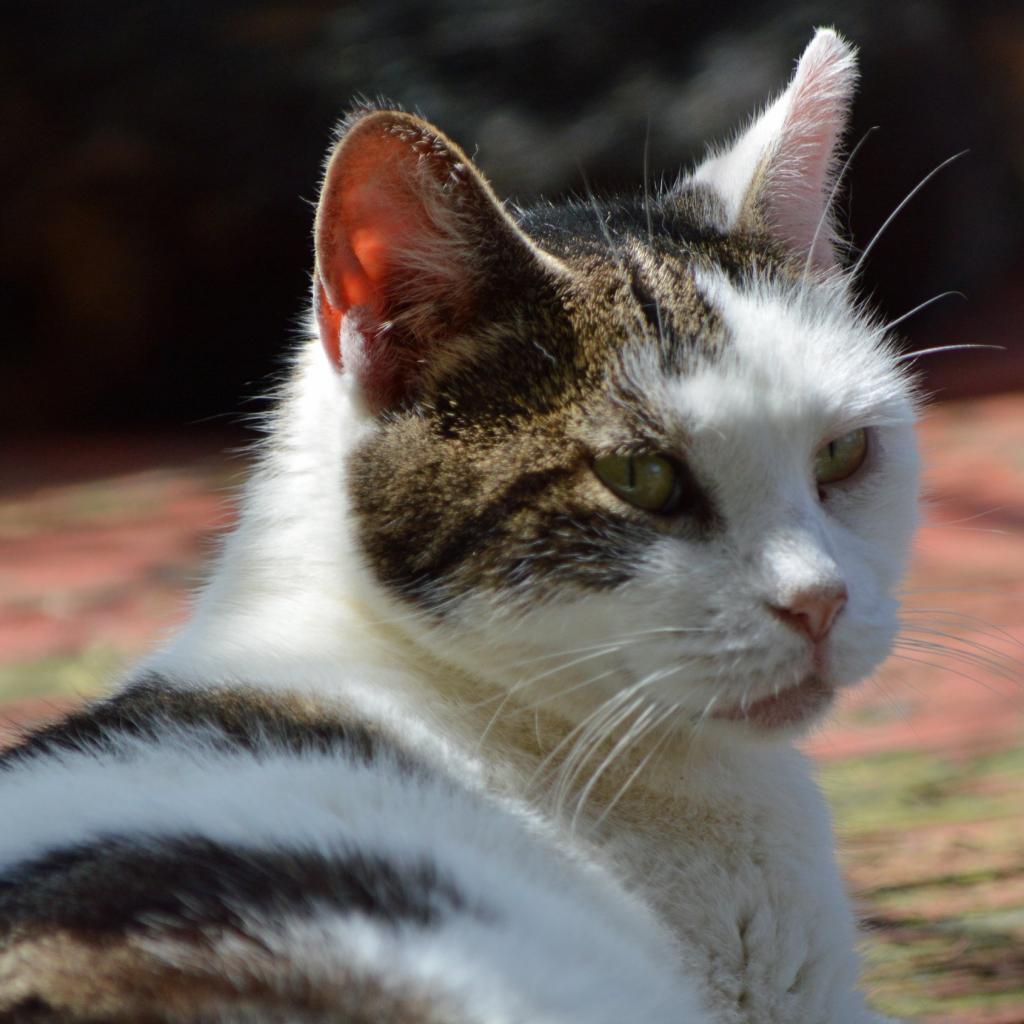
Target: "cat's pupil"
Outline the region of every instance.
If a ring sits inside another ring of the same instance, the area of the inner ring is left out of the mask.
[[[864,462],[867,452],[867,432],[860,427],[830,441],[820,448],[815,458],[815,479],[819,485],[834,483],[844,480],[852,476]]]

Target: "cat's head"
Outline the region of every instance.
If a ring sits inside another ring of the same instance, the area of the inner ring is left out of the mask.
[[[840,686],[859,680],[885,657],[896,628],[895,586],[903,573],[916,513],[917,486],[911,389],[883,332],[858,306],[837,257],[831,210],[837,151],[856,77],[854,54],[833,32],[819,30],[801,58],[790,85],[745,131],[666,192],[508,210],[459,147],[421,119],[397,111],[362,109],[345,125],[327,168],[317,216],[315,304],[321,339],[336,371],[347,376],[368,427],[347,457],[346,486],[362,560],[400,618],[440,655],[520,691],[525,700],[583,708],[659,709],[718,730],[775,737],[814,718]]]

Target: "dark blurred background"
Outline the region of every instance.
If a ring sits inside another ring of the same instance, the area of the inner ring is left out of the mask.
[[[585,178],[597,192],[639,183],[648,134],[652,176],[672,176],[783,86],[814,25],[831,23],[861,47],[863,80],[850,142],[878,124],[852,167],[842,200],[854,241],[863,248],[894,206],[935,165],[960,149],[970,150],[915,197],[873,251],[864,284],[884,314],[893,318],[945,289],[963,291],[910,319],[902,331],[911,346],[982,342],[1007,346],[1011,351],[930,357],[928,384],[947,395],[1023,386],[1024,362],[1018,330],[1024,299],[1024,3],[937,0],[702,4],[664,0],[444,0],[173,2],[35,0],[6,8],[0,43],[2,133],[0,430],[7,436],[73,430],[175,428],[235,413],[264,388],[299,330],[311,261],[310,207],[332,125],[354,95],[386,96],[431,118],[475,155],[502,195],[522,198],[582,191]]]

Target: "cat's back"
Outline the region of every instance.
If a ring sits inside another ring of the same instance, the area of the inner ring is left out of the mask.
[[[471,765],[402,740],[392,726],[300,695],[245,688],[182,688],[150,675],[116,695],[31,736],[0,759],[0,803],[5,824],[0,850],[0,1019],[16,1021],[295,1021],[396,1022],[554,1020],[677,1020],[689,997],[667,965],[672,942],[601,870],[564,852],[526,810],[485,794],[469,780]],[[608,980],[595,992],[594,976]]]

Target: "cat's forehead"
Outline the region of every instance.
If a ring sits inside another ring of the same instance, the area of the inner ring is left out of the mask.
[[[841,286],[809,288],[764,276],[738,281],[720,270],[697,267],[692,270],[692,288],[707,311],[689,346],[677,346],[675,359],[665,359],[665,343],[654,338],[630,345],[621,362],[621,383],[634,399],[639,398],[670,435],[722,443],[731,437],[771,445],[788,436],[800,443],[811,437],[861,426],[906,421],[911,414],[906,383],[880,329],[860,318]]]
[[[616,370],[636,353],[640,364],[650,363],[653,376],[685,372],[698,355],[714,356],[727,334],[718,310],[698,283],[696,268],[702,258],[708,265],[719,265],[710,255],[697,256],[685,246],[653,243],[634,234],[614,245],[597,238],[576,239],[577,248],[566,258],[567,248],[560,254],[571,269],[560,295],[573,338],[575,371],[584,376],[616,374]],[[545,327],[535,310],[531,312],[532,326]]]

